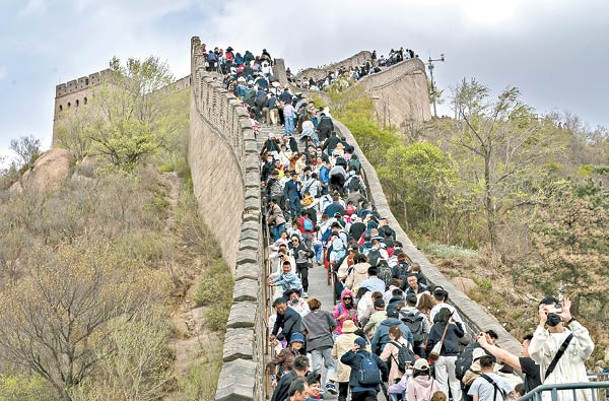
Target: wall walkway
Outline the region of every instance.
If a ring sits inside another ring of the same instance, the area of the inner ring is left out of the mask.
[[[267,397],[264,376],[264,364],[267,351],[266,324],[269,297],[264,279],[266,274],[261,217],[260,185],[257,141],[246,112],[235,97],[223,88],[217,77],[205,71],[200,39],[193,36],[191,43],[191,81],[189,160],[193,182],[193,190],[199,202],[200,213],[218,240],[224,258],[234,273],[235,282],[233,299],[223,351],[223,365],[216,394],[217,401],[262,401]],[[474,302],[455,288],[427,259],[411,242],[392,214],[375,171],[362,153],[351,133],[342,123],[335,121],[337,128],[355,148],[360,157],[373,200],[379,212],[386,216],[412,259],[420,264],[424,273],[433,284],[442,286],[450,292],[452,301],[468,324],[476,330],[492,328],[499,333],[501,346],[518,354],[520,344],[505,331],[498,322],[489,316]]]

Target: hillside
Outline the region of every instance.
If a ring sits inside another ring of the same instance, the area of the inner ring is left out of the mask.
[[[92,142],[75,141],[79,134],[84,141],[87,125],[96,123],[93,117],[74,114],[58,130],[58,148],[42,154],[12,187],[11,194],[0,201],[0,300],[0,333],[0,398],[27,400],[96,400],[121,399],[158,400],[212,399],[220,367],[218,354],[226,325],[232,280],[215,242],[199,215],[187,163],[189,90],[182,88],[166,93],[158,105],[163,115],[163,132],[158,124],[154,139],[163,144],[135,164],[120,167]]]

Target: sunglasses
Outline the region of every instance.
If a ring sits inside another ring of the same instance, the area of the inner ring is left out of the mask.
[[[295,239],[293,240],[291,241],[293,242],[298,242],[300,241]]]
[[[342,299],[347,300],[351,300],[354,298],[350,297],[345,297]]]

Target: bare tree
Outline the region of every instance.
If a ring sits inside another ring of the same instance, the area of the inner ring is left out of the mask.
[[[68,391],[92,373],[101,358],[96,351],[102,346],[112,333],[112,321],[119,317],[129,320],[143,301],[155,292],[142,283],[137,266],[114,255],[105,247],[93,248],[89,245],[75,247],[61,246],[54,252],[48,249],[42,250],[32,262],[30,275],[7,287],[0,297],[0,355],[7,360],[31,370],[48,381],[62,399],[69,399]]]
[[[18,156],[20,160],[22,166],[26,165],[31,169],[35,160],[40,154],[40,140],[32,136],[23,136],[18,139],[11,139],[10,144],[10,149],[14,151]]]

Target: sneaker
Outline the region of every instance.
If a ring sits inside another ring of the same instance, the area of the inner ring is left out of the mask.
[[[331,394],[334,395],[338,394],[338,392],[334,384],[330,383],[329,382],[326,386],[327,391]]]
[[[308,292],[303,292],[302,297],[304,298],[308,298],[309,297],[307,293]]]

